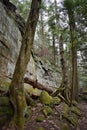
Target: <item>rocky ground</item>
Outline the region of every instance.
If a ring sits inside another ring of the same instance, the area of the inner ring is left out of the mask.
[[[81,116],[79,116],[79,118],[78,122],[77,127],[73,127],[73,125],[64,119],[62,119],[61,113],[64,107],[63,103],[60,103],[62,104],[56,106],[53,115],[52,113],[47,116],[46,113],[44,117],[41,111],[42,107],[42,104],[40,103],[37,104],[39,105],[34,106],[30,112],[31,113],[27,120],[25,125],[25,129],[23,130],[87,130],[87,102],[83,102],[83,101],[77,106],[80,108],[81,112]],[[3,129],[0,129],[1,130],[14,130],[13,128],[11,129],[4,126]]]
[[[62,120],[61,122],[61,114],[60,117],[58,112],[57,114],[56,110],[54,116],[51,116],[53,115],[46,117],[48,118],[43,119],[43,121],[37,121],[37,118],[38,114],[42,114],[40,112],[40,107],[42,107],[38,105],[37,107],[33,109],[32,113],[33,113],[31,117],[29,118],[28,119],[28,120],[25,126],[25,130],[87,130],[87,102],[81,102],[79,105],[79,107],[81,111],[81,116],[79,118],[77,128],[76,128],[69,124],[70,125],[67,125],[65,120]],[[62,109],[63,105],[61,104],[57,106],[57,110],[60,112]]]
[[[81,109],[82,115],[79,120],[78,123],[78,128],[79,126],[78,130],[87,130],[87,101],[85,102],[81,102],[83,103],[79,104],[79,108]]]

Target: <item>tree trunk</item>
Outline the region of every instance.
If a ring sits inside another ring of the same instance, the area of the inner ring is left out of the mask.
[[[78,44],[77,40],[75,28],[75,24],[74,11],[71,9],[72,10],[68,11],[69,19],[70,32],[71,46],[71,50],[72,64],[72,74],[71,89],[71,103],[72,101],[73,100],[78,100],[78,77],[77,70],[78,72],[77,67],[77,42]]]
[[[72,101],[73,100],[78,100],[78,81],[77,68],[77,46],[73,45],[76,44],[72,42],[71,55],[72,53],[72,80],[71,84],[72,82],[71,87],[71,103]]]
[[[30,59],[31,52],[32,46],[33,48],[33,43],[35,31],[37,23],[39,16],[39,11],[41,3],[41,0],[32,0],[31,8],[27,22],[25,27],[25,31],[22,39],[22,44],[19,55],[16,65],[15,70],[14,72],[12,81],[10,87],[10,100],[14,108],[14,123],[15,123],[17,127],[16,126],[16,130],[24,130],[24,113],[26,105],[24,89],[24,76],[26,71],[27,65]]]
[[[69,100],[69,87],[67,86],[69,86],[68,82],[67,69],[67,65],[64,54],[63,41],[62,34],[59,39],[59,46],[60,56],[60,60],[62,72],[62,87],[64,88],[62,94],[66,99],[68,102]]]
[[[55,66],[56,63],[56,55],[55,42],[55,36],[54,33],[52,37],[53,43],[53,62]]]

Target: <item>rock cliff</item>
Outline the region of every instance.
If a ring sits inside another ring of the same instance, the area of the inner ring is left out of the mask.
[[[21,20],[22,18],[17,14],[9,9],[3,4],[0,1],[0,75],[3,76],[12,76],[12,74],[13,74],[16,62],[19,52],[21,44],[22,35],[20,34],[22,34],[20,30],[20,26],[21,28],[23,23]],[[28,65],[27,71],[26,75],[33,74],[34,76],[35,70],[34,61],[32,57],[31,58],[30,63]]]
[[[8,3],[4,3],[0,1],[0,128],[3,127],[7,120],[11,120],[10,119],[13,114],[12,107],[7,96],[3,94],[9,89],[10,81],[11,83],[10,77],[11,79],[14,72],[15,66],[17,59],[20,50],[22,37],[25,24],[24,20],[23,19],[20,15],[16,13],[16,10],[13,10],[11,7],[10,8]],[[30,60],[29,64],[28,64],[25,76],[26,77],[30,79],[37,80],[42,85],[53,88],[58,87],[59,83],[58,77],[59,77],[58,69],[56,69],[47,61],[43,61],[40,57],[36,57],[38,56],[32,54]],[[32,88],[32,86],[25,84],[24,85],[25,89],[25,93],[27,89],[27,93],[28,92],[32,95],[39,95],[41,91]],[[14,6],[12,3],[9,4],[12,5],[13,8]],[[6,1],[6,2],[8,1],[4,0],[2,1]]]
[[[24,27],[25,23],[22,17],[13,10],[10,8],[8,8],[8,6],[2,2],[0,2],[0,77],[3,78],[8,77],[12,77],[14,70],[17,59],[19,52],[21,44],[21,43],[23,32]],[[46,61],[42,61],[39,57],[33,56],[31,54],[31,58],[29,64],[28,64],[25,76],[26,76],[31,79],[36,79],[42,84],[51,87],[58,87],[59,83],[58,77],[59,77],[58,69],[52,68],[51,64],[50,63]]]

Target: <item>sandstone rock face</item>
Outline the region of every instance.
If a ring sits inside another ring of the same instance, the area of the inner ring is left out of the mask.
[[[0,1],[0,75],[3,76],[12,76],[12,75],[14,71],[15,66],[19,52],[21,44],[22,37],[16,21],[16,15],[13,11],[12,13],[9,9],[7,9],[5,5],[3,5]],[[33,74],[35,73],[35,67],[33,58],[31,57],[30,63],[29,64],[27,68],[27,72],[26,75],[29,76],[33,77],[34,78]]]
[[[49,61],[43,60],[40,59],[42,58],[35,56],[36,70],[37,80],[44,85],[51,88],[55,90],[55,88],[59,87],[61,83],[61,79],[59,71],[59,68],[54,66],[55,65],[52,65]]]
[[[8,77],[12,77],[15,67],[15,66],[21,45],[22,37],[24,26],[23,20],[20,15],[15,12],[13,12],[4,5],[2,4],[4,3],[0,2],[0,77],[2,77],[2,78],[7,76]],[[48,87],[53,87],[51,88],[58,87],[59,85],[59,81],[62,81],[59,78],[59,72],[58,74],[57,69],[55,70],[56,69],[51,67],[53,66],[48,62],[44,61],[43,62],[41,58],[33,56],[32,55],[29,63],[30,64],[28,64],[25,76],[27,76],[29,78],[37,80],[42,84]]]

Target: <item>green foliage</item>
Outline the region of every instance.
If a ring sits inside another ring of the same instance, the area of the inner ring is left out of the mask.
[[[70,13],[70,10],[74,10],[75,4],[74,0],[64,0],[64,5],[68,10]]]
[[[27,0],[20,1],[18,0],[11,0],[17,7],[21,16],[22,16],[26,21],[29,13],[29,9],[31,8],[29,8],[31,5],[31,1]]]
[[[48,20],[49,31],[56,36],[58,36],[59,32],[58,24],[59,22],[58,23],[59,17],[58,7],[57,3],[53,2],[55,3],[51,3],[49,6],[48,11],[49,18],[48,16],[49,19]]]

